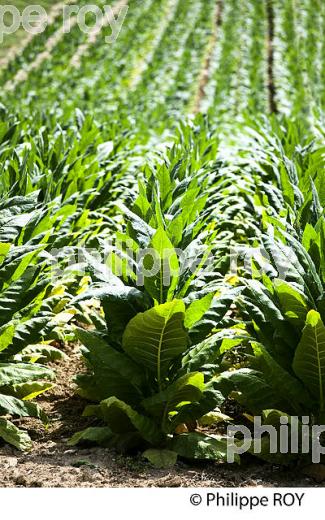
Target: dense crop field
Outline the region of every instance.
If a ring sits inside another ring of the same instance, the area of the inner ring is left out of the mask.
[[[176,471],[180,486],[190,482],[187,472],[193,462],[224,471],[205,480],[221,485],[236,482],[236,471],[247,486],[257,466],[265,476],[271,468],[286,472],[286,482],[293,482],[300,470],[322,479],[322,429],[325,413],[325,4],[322,0],[116,0],[101,30],[81,31],[76,14],[71,16],[69,32],[64,30],[63,4],[44,2],[50,20],[44,32],[30,36],[21,32],[4,39],[0,60],[0,430],[4,462],[4,485],[31,484],[6,467],[6,455],[24,452],[22,463],[45,461],[44,446],[61,445],[60,464],[66,466],[72,452],[75,463],[97,453],[123,453],[120,464],[139,464],[139,471]],[[253,443],[240,454],[241,436],[229,430],[233,423],[252,433],[257,417],[263,426],[297,432],[297,450],[284,450],[265,433],[258,448]],[[94,485],[108,485],[98,475]],[[102,10],[107,3],[99,1],[94,4]],[[78,8],[90,4],[80,0]]]

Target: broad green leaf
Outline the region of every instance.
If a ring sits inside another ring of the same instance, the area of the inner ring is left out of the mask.
[[[179,408],[183,405],[199,401],[202,397],[205,386],[204,381],[204,375],[198,372],[184,375],[164,390],[153,396],[142,401],[142,406],[154,417],[161,418],[163,430],[167,433],[169,430],[169,415],[172,411],[173,414],[177,413]]]
[[[145,294],[134,287],[124,286],[114,286],[106,284],[98,289],[91,289],[77,297],[74,301],[79,302],[93,298],[100,299],[105,315],[109,337],[116,341],[120,341],[124,330],[128,322],[140,311],[148,307],[148,301]]]
[[[204,340],[193,346],[183,358],[182,361],[182,366],[188,371],[194,371],[202,369],[203,366],[207,364],[212,364],[217,365],[220,357],[220,346],[225,339],[231,340],[234,338],[238,338],[238,330],[225,329],[217,332],[209,336]],[[243,334],[241,337],[241,341],[247,339]]]
[[[6,349],[11,343],[14,335],[15,329],[14,325],[8,325],[10,326],[5,326],[1,327],[0,332],[0,352]]]
[[[132,360],[128,358],[125,354],[114,349],[97,333],[78,328],[76,332],[78,338],[87,348],[99,362],[120,373],[121,377],[126,378],[132,385],[141,387],[143,380],[143,370]]]
[[[301,340],[296,350],[293,362],[293,370],[301,380],[310,392],[318,401],[321,410],[324,410],[325,400],[325,327],[318,312],[311,310],[307,315],[305,328],[304,328]]]
[[[36,382],[25,383],[13,386],[13,395],[19,399],[26,401],[31,400],[47,391],[51,389],[54,385],[50,383],[42,382],[34,381]]]
[[[0,415],[4,415],[3,411],[11,415],[16,415],[20,417],[35,417],[41,419],[44,424],[48,424],[48,419],[46,415],[38,405],[36,404],[20,400],[12,396],[0,394]]]
[[[232,421],[234,419],[229,416],[219,411],[212,411],[200,418],[199,423],[203,426],[210,426],[224,422]]]
[[[22,251],[15,261],[7,263],[8,257],[6,259],[6,266],[1,266],[0,273],[0,279],[5,279],[8,285],[10,280],[10,282],[14,282],[18,281],[31,263],[34,258],[37,254],[42,248],[38,246],[31,247],[27,248],[27,247],[22,248]],[[16,248],[16,252],[17,250],[20,248]]]
[[[30,361],[34,364],[36,361],[41,363],[52,362],[68,359],[68,356],[61,350],[48,344],[37,344],[35,345],[31,345],[22,350],[20,354],[17,354],[14,358],[15,360]]]
[[[179,264],[177,254],[166,233],[163,228],[159,228],[153,236],[148,248],[143,259],[143,280],[145,288],[152,298],[161,304],[172,299],[177,285],[179,274]]]
[[[159,386],[166,375],[172,361],[185,351],[188,345],[188,337],[183,325],[185,313],[185,304],[180,300],[174,300],[174,301],[157,306],[143,313],[138,314],[130,321],[125,330],[123,337],[123,348],[137,363],[143,365],[156,375]]]
[[[281,418],[284,417],[287,419],[289,436],[291,435],[291,424],[295,427],[294,433],[296,434],[297,430],[301,425],[296,416],[292,418],[287,414],[278,410],[272,409],[269,410],[264,410],[262,414],[263,420],[261,425],[270,425],[276,429],[278,435],[276,442],[276,446],[271,442],[271,438],[269,434],[263,435],[261,439],[261,449],[260,451],[256,449],[256,445],[252,444],[248,451],[257,457],[272,464],[287,464],[293,461],[299,457],[299,454],[291,452],[289,443],[289,453],[281,453],[280,436]],[[293,424],[293,418],[297,423]]]
[[[149,247],[150,240],[155,235],[155,230],[142,219],[137,215],[128,209],[123,203],[117,202],[116,206],[125,214],[128,222],[128,230],[130,237],[138,243],[141,248],[145,248]]]
[[[0,307],[0,324],[2,325],[10,321],[15,313],[22,310],[26,305],[32,301],[34,296],[32,291],[28,291],[33,283],[35,273],[34,269],[27,269],[26,271],[20,279],[10,284],[8,288],[1,292]]]
[[[209,306],[200,319],[193,324],[189,332],[191,340],[194,344],[198,343],[206,339],[214,329],[222,328],[222,322],[229,311],[231,306],[239,293],[243,289],[239,288],[232,288],[234,289],[225,290],[222,294],[213,296]]]
[[[301,413],[310,402],[310,398],[306,394],[304,387],[299,379],[294,377],[290,372],[282,367],[268,352],[266,348],[262,345],[257,343],[253,343],[252,346],[257,362],[257,366],[262,370],[266,381],[274,390],[280,401],[287,401],[289,408],[297,413]]]
[[[280,168],[281,187],[282,189],[283,196],[286,202],[293,208],[294,208],[295,202],[295,195],[293,186],[288,169],[284,163]]]
[[[169,447],[179,455],[187,459],[209,460],[213,460],[217,462],[227,462],[227,438],[219,436],[211,436],[196,432],[192,433],[185,433],[174,437],[172,441],[170,442]],[[239,457],[237,454],[236,458],[236,462],[239,462]]]
[[[256,280],[249,280],[246,282],[251,296],[256,306],[263,311],[263,321],[268,321],[277,326],[279,322],[283,321],[283,316],[280,310],[276,305],[273,300],[271,295],[264,285]]]
[[[13,385],[19,384],[38,379],[54,379],[54,373],[51,369],[44,367],[40,365],[33,364],[17,363],[0,363],[0,386]]]
[[[92,374],[79,375],[77,379],[79,386],[78,393],[84,397],[94,401],[101,401],[107,397],[114,396],[133,405],[143,398],[141,390],[145,380],[145,371],[124,353],[116,350],[112,347],[97,333],[81,329],[77,329],[77,338],[84,344],[86,348],[83,353],[92,370]]]
[[[229,335],[229,337],[225,337],[222,341],[220,349],[220,353],[222,354],[236,347],[243,345],[249,340],[254,339],[248,335],[244,330],[233,328],[235,329],[231,329],[228,331],[233,333],[233,336]]]
[[[82,431],[75,433],[68,442],[68,445],[73,446],[80,444],[87,443],[93,443],[104,446],[111,440],[113,434],[110,428],[106,427],[89,427]]]
[[[101,412],[104,420],[114,433],[128,433],[137,431],[143,439],[153,445],[159,445],[164,438],[153,420],[138,413],[130,406],[124,402],[114,397],[110,397],[100,403]]]
[[[211,303],[213,299],[213,292],[204,296],[203,298],[193,301],[186,310],[184,324],[187,329],[191,329],[204,315],[210,307]]]
[[[307,223],[304,230],[302,238],[302,244],[308,253],[310,250],[312,246],[312,244],[318,240],[318,235],[316,231],[312,225],[308,223]]]
[[[166,469],[175,465],[177,461],[177,453],[173,451],[164,449],[159,450],[157,449],[148,449],[143,453],[143,457],[147,459],[151,464],[158,468]]]
[[[305,322],[306,316],[308,312],[308,306],[305,297],[299,292],[295,289],[289,284],[284,281],[280,280],[275,280],[274,283],[275,291],[279,299],[281,305],[282,311],[285,317],[289,322],[298,327],[302,328]]]
[[[276,391],[269,382],[265,380],[263,373],[246,368],[243,369],[233,370],[227,372],[223,372],[217,379],[217,383],[225,395],[232,395],[240,404],[253,413],[259,414],[264,409],[272,404],[273,407],[277,406],[278,401],[282,396],[278,397]]]
[[[226,397],[220,390],[214,380],[213,380],[208,383],[205,383],[205,388],[202,396],[198,402],[182,403],[178,409],[176,414],[171,414],[171,423],[169,429],[172,433],[178,425],[185,423],[193,423],[212,410],[223,405],[225,401]]]
[[[0,438],[4,439],[5,442],[14,446],[18,449],[22,451],[27,451],[31,450],[32,446],[32,442],[28,434],[24,431],[17,428],[14,424],[7,420],[0,417]]]
[[[9,251],[11,246],[11,244],[9,243],[0,243],[0,265],[4,259]]]
[[[29,344],[35,344],[42,341],[48,336],[55,326],[55,323],[51,321],[51,316],[37,316],[26,321],[21,321],[17,324],[11,345],[8,346],[6,350],[6,354],[12,356],[19,352]]]

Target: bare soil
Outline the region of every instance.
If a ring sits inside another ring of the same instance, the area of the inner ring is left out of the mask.
[[[277,103],[276,98],[276,90],[274,80],[274,35],[275,31],[274,10],[272,0],[267,0],[267,4],[266,8],[267,10],[268,32],[267,44],[268,62],[267,75],[268,73],[268,85],[269,103],[269,107],[270,113],[278,113]]]
[[[56,366],[57,377],[56,386],[47,394],[39,399],[39,403],[52,419],[49,427],[46,431],[39,422],[31,419],[22,420],[15,422],[28,430],[34,442],[34,449],[29,453],[22,453],[6,445],[0,446],[0,487],[161,487],[276,487],[319,486],[320,484],[302,474],[295,468],[285,468],[257,462],[253,459],[247,460],[240,466],[211,463],[188,464],[180,461],[172,470],[157,470],[139,456],[125,457],[111,450],[100,448],[71,448],[66,443],[73,433],[89,426],[89,420],[80,416],[86,403],[76,396],[72,377],[84,368],[76,345],[67,347],[68,359]]]
[[[218,36],[218,31],[222,23],[222,18],[223,0],[217,0],[216,5],[214,17],[214,25],[213,32],[209,41],[206,55],[199,79],[198,91],[197,91],[193,106],[193,110],[194,114],[200,113],[201,107],[201,103],[205,96],[206,92],[206,88],[209,81],[210,77],[211,62],[213,57],[213,52],[217,42]]]

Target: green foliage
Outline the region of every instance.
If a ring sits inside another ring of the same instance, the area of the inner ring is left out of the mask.
[[[172,362],[186,351],[189,342],[187,334],[183,328],[183,324],[185,313],[185,306],[182,301],[174,300],[173,301],[153,308],[144,313],[138,314],[128,323],[123,335],[122,346],[126,353],[135,360],[155,374],[159,387],[166,376]]]
[[[301,339],[296,350],[293,362],[293,367],[294,371],[310,392],[313,397],[319,404],[320,412],[324,411],[324,397],[325,383],[324,379],[325,373],[325,328],[322,320],[318,312],[312,310],[308,313],[305,326],[303,330]]]
[[[176,430],[179,425],[186,422],[194,421],[215,407],[224,398],[218,393],[214,394],[202,372],[189,372],[182,369],[182,360],[191,350],[188,334],[184,327],[185,305],[181,300],[173,300],[137,314],[126,326],[120,345],[111,342],[109,326],[102,337],[99,332],[84,331],[79,329],[78,336],[86,348],[84,354],[92,370],[91,374],[77,376],[81,394],[95,401],[100,401],[100,405],[91,405],[84,410],[87,416],[94,415],[106,423],[112,432],[110,444],[125,450],[135,446],[142,447],[151,446],[149,453],[155,448],[163,450],[162,454],[150,457],[150,461],[158,460],[159,465],[165,464],[163,454]],[[89,436],[86,432],[73,438],[71,442],[89,440]],[[97,430],[92,440],[96,440]]]
[[[75,323],[88,325],[76,330],[89,371],[78,376],[78,393],[92,403],[85,411],[95,415],[106,426],[95,426],[75,435],[70,443],[92,442],[124,449],[140,447],[149,461],[164,468],[175,462],[177,456],[224,461],[226,439],[196,431],[178,434],[185,424],[212,420],[227,396],[237,399],[246,412],[263,415],[265,422],[278,424],[280,414],[310,415],[313,423],[321,420],[324,412],[325,234],[324,134],[325,78],[324,10],[320,0],[304,2],[292,9],[292,0],[265,2],[256,0],[217,2],[213,0],[147,0],[129,3],[128,18],[113,45],[107,45],[108,28],[102,28],[94,46],[77,26],[61,36],[62,13],[57,12],[44,32],[33,37],[0,71],[0,437],[21,449],[30,449],[30,439],[6,417],[31,415],[47,422],[43,413],[31,400],[50,388],[54,373],[41,363],[60,361],[66,356],[51,341],[73,339]],[[268,443],[263,439],[263,458],[268,459]],[[103,253],[101,260],[88,249]],[[279,114],[264,116],[276,108]]]
[[[177,460],[177,453],[171,450],[167,450],[147,449],[142,455],[147,459],[156,467],[165,469],[169,467],[174,466]]]

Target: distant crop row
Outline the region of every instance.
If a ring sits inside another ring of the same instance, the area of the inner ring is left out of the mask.
[[[200,2],[180,2],[168,0],[153,0],[144,2],[129,2],[129,10],[118,39],[114,44],[106,44],[105,37],[111,32],[109,27],[104,28],[93,45],[86,50],[78,67],[74,67],[73,58],[79,47],[87,41],[87,37],[76,24],[68,34],[63,35],[46,59],[21,82],[17,84],[14,93],[3,91],[2,98],[11,110],[28,113],[31,105],[43,109],[45,113],[59,113],[68,122],[76,107],[89,110],[100,120],[112,119],[129,128],[134,118],[140,134],[147,133],[148,126],[161,132],[192,110],[197,95],[201,69],[208,62],[207,79],[200,105],[201,110],[208,111],[213,118],[226,121],[243,120],[245,114],[270,112],[269,96],[270,80],[274,85],[276,106],[281,113],[299,115],[312,122],[324,105],[323,79],[324,73],[324,39],[325,15],[322,2],[317,3],[307,0],[278,2],[274,0],[240,2],[236,0]],[[61,12],[43,34],[35,36],[22,53],[1,72],[0,80],[3,85],[10,85],[21,68],[27,70],[38,54],[46,51],[46,43],[62,26]],[[272,71],[268,67],[268,53],[271,48],[273,56]],[[270,12],[273,18],[274,33],[270,42]],[[161,25],[161,12],[165,21]],[[216,21],[216,7],[219,13]]]

